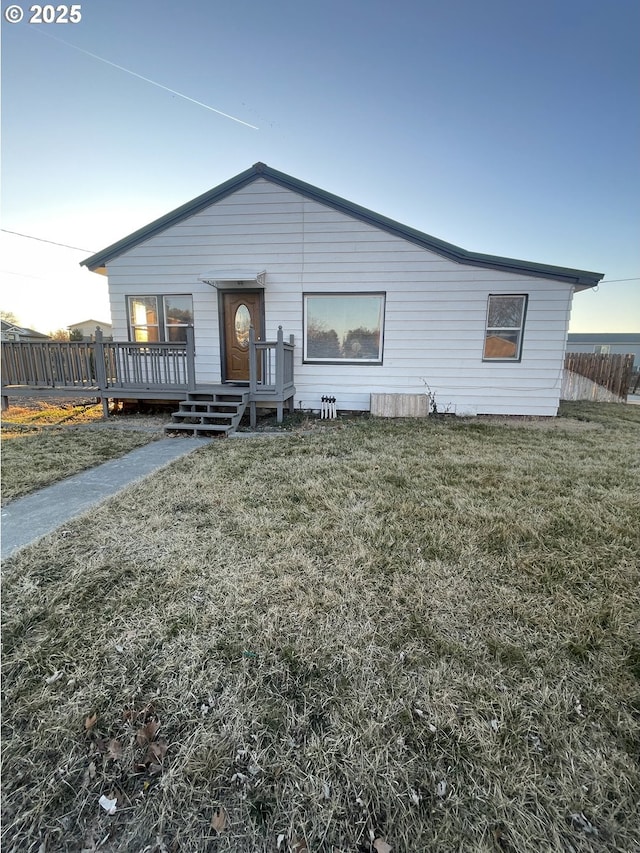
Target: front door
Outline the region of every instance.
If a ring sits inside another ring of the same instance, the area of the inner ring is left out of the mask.
[[[263,291],[223,291],[222,295],[223,335],[223,380],[231,382],[249,382],[249,328],[253,327],[256,339],[262,338],[263,306]]]

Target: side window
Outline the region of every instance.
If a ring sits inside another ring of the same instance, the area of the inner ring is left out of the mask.
[[[191,296],[163,296],[165,325],[165,340],[168,342],[186,342],[186,326],[193,326],[193,305]]]
[[[173,295],[169,296],[127,296],[130,333],[130,337],[132,341],[144,343],[159,342],[186,342],[186,328],[193,325],[193,301],[191,295]]]
[[[142,297],[128,297],[129,307],[130,336],[133,341],[140,342],[158,342],[160,338],[158,298],[154,296],[146,296]]]
[[[521,356],[527,300],[527,295],[489,295],[488,301],[483,360],[519,361]]]

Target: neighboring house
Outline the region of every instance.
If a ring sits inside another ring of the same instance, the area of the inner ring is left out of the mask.
[[[70,333],[79,332],[82,336],[82,340],[87,341],[94,341],[96,329],[98,326],[102,332],[104,340],[110,340],[113,334],[112,325],[108,323],[90,319],[78,323],[72,324],[67,327]]]
[[[635,367],[640,366],[640,333],[570,333],[567,337],[567,352],[576,352],[610,354],[633,354],[635,358]]]
[[[1,322],[1,340],[6,341],[37,342],[51,339],[49,335],[44,334],[31,329],[21,327],[3,320]]]
[[[197,385],[247,382],[246,356],[251,325],[259,338],[274,339],[280,325],[287,340],[294,335],[295,406],[319,410],[323,396],[332,395],[339,410],[370,410],[371,394],[437,394],[438,408],[454,412],[523,415],[555,415],[558,408],[569,314],[574,293],[597,285],[603,274],[471,252],[429,236],[259,163],[82,262],[88,269],[108,275],[114,341],[185,341],[187,327],[194,326]]]

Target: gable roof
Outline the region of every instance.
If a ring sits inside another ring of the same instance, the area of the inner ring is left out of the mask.
[[[89,324],[94,324],[102,328],[105,326],[112,326],[111,322],[102,322],[91,318],[87,320],[74,323],[67,326],[68,329],[73,329],[81,326],[85,326]]]
[[[21,327],[15,324],[2,320],[1,323],[1,330],[3,334],[14,333],[23,338],[50,339],[49,335],[25,327]]]
[[[153,236],[195,214],[259,179],[264,179],[385,231],[456,262],[501,271],[548,278],[573,284],[578,289],[594,287],[605,274],[537,263],[468,251],[407,226],[260,163],[256,163],[250,168],[211,190],[197,197],[81,262],[92,271],[102,271],[108,262]]]

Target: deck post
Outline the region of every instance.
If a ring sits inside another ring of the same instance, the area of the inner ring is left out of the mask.
[[[253,326],[250,326],[249,331],[249,403],[250,423],[251,429],[255,428],[257,421],[257,416],[255,396],[257,389],[257,353],[255,343],[255,330]]]
[[[94,363],[93,367],[95,374],[96,384],[101,392],[100,397],[102,404],[104,418],[108,417],[109,413],[107,391],[107,380],[105,358],[103,337],[103,333],[100,327],[96,327],[95,333],[94,350]]]
[[[250,326],[249,331],[249,389],[252,396],[257,391],[257,355],[255,343],[256,343],[254,326]]]
[[[284,378],[284,370],[285,366],[284,361],[285,356],[284,351],[283,327],[280,325],[277,332],[276,351],[275,381],[276,389],[276,398],[278,402],[277,409],[277,423],[282,423],[283,417],[283,400]]]
[[[193,326],[186,326],[186,347],[187,369],[187,384],[189,392],[194,392],[196,388],[195,355],[195,338]]]

